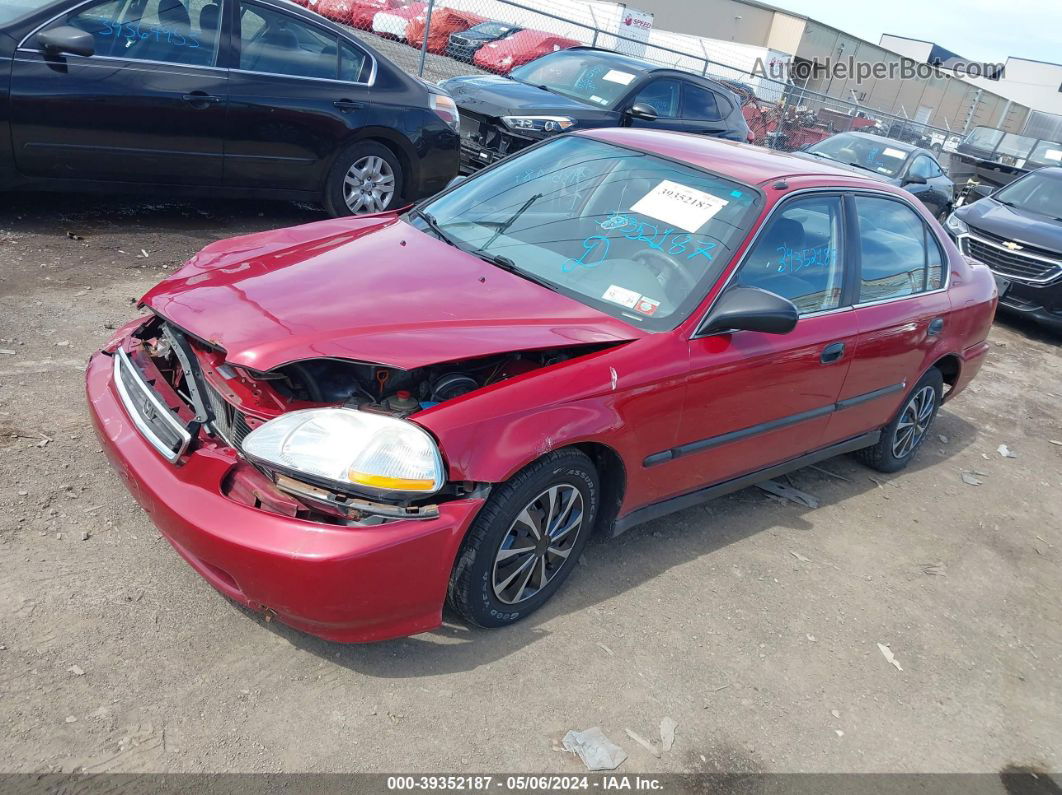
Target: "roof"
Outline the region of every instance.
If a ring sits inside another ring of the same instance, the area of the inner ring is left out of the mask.
[[[866,133],[857,131],[837,132],[836,136],[845,135],[853,136],[876,142],[888,144],[907,152],[925,148],[915,144],[870,133]],[[830,140],[828,138],[822,140]]]
[[[602,128],[584,131],[577,134],[674,159],[752,184],[763,184],[785,177],[800,176],[818,176],[830,178],[843,178],[847,184],[854,180],[880,186],[880,182],[871,176],[861,177],[848,170],[814,162],[763,148],[696,134],[636,128]]]

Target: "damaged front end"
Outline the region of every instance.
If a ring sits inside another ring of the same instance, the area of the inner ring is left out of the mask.
[[[165,457],[176,464],[197,448],[229,448],[238,454],[220,489],[230,499],[270,513],[324,523],[356,527],[438,517],[441,502],[487,495],[489,484],[450,481],[434,438],[411,418],[470,393],[608,345],[582,345],[570,350],[526,351],[430,365],[409,370],[341,359],[312,359],[285,364],[265,373],[226,363],[223,349],[187,334],[155,315],[112,348],[116,385],[125,407],[142,434]]]

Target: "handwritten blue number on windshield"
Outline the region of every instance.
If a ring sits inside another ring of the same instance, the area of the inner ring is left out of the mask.
[[[582,240],[584,251],[578,258],[568,258],[561,266],[561,272],[570,273],[578,267],[592,268],[596,267],[607,258],[610,246],[610,242],[607,237],[600,235],[594,235]],[[587,261],[591,254],[596,248],[599,252],[598,256],[591,262]]]

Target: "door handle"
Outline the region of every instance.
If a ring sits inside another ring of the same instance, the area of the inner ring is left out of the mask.
[[[944,326],[944,319],[940,317],[934,319],[928,324],[927,335],[932,337],[940,334]]]
[[[182,96],[183,100],[193,105],[199,105],[204,106],[221,102],[221,97],[210,95],[201,91],[195,91]]]
[[[341,99],[333,102],[334,106],[344,113],[363,108],[365,103],[346,99]]]
[[[823,364],[828,364],[838,361],[843,357],[845,350],[845,346],[843,342],[836,342],[825,347],[822,351],[820,359]]]

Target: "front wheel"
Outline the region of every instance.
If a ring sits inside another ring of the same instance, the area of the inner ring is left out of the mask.
[[[596,520],[600,491],[598,475],[590,458],[576,450],[563,450],[544,456],[495,489],[471,527],[457,556],[448,591],[448,602],[468,623],[489,628],[507,626],[537,610],[556,592],[577,561]]]
[[[907,396],[900,409],[889,425],[884,428],[877,444],[859,451],[857,455],[865,464],[879,471],[889,473],[899,471],[907,466],[925,440],[939,408],[943,394],[943,378],[939,369],[932,367],[919,381]]]
[[[382,212],[401,205],[402,168],[393,152],[382,144],[366,141],[355,143],[338,154],[327,179],[324,195],[325,208],[333,217]]]

